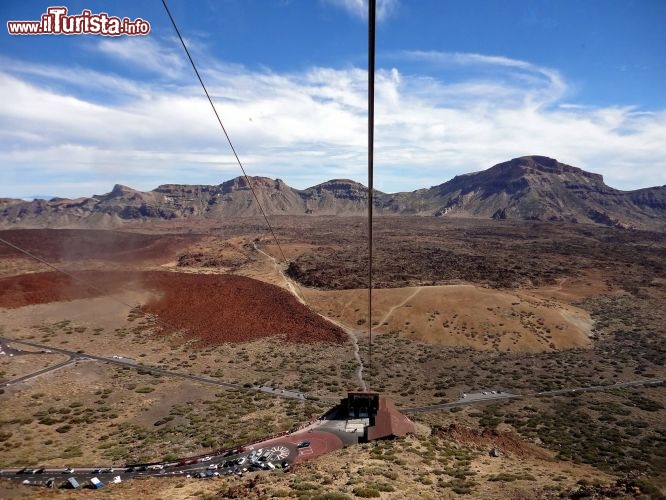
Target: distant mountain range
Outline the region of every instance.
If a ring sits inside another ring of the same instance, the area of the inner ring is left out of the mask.
[[[380,215],[401,215],[511,219],[592,223],[630,228],[666,228],[666,186],[627,191],[616,190],[604,184],[602,176],[541,156],[526,156],[498,164],[484,171],[456,176],[451,180],[431,188],[392,194],[375,191],[375,214]],[[162,185],[152,191],[142,192],[118,184],[108,194],[76,199],[53,198],[49,200],[0,199],[0,226],[5,227],[106,227],[120,225],[125,221],[168,219],[239,217],[260,215],[259,209],[245,178],[238,177],[218,185]],[[250,181],[265,211],[271,215],[363,215],[367,207],[367,188],[359,183],[344,179],[331,180],[303,190],[291,188],[281,180],[262,177],[250,177]]]

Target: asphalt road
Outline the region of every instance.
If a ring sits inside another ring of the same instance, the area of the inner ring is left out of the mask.
[[[79,360],[76,358],[70,358],[70,359],[54,365],[47,367],[43,369],[29,374],[24,376],[19,377],[3,383],[0,383],[0,387],[4,387],[31,379],[52,371],[56,370]]]
[[[22,355],[35,354],[34,352],[24,351],[13,348],[9,345],[10,341],[9,339],[4,339],[0,338],[0,355],[4,355],[13,356]]]
[[[524,396],[507,393],[501,393],[482,398],[477,398],[461,399],[457,401],[432,405],[408,408],[398,408],[403,413],[421,413],[462,406],[466,406],[475,404],[488,403],[512,399],[519,399]]]
[[[209,477],[216,472],[220,475],[242,474],[249,469],[249,462],[250,449],[242,452],[233,454],[227,453],[210,456],[208,460],[202,460],[202,457],[185,459],[178,462],[163,463],[151,469],[144,465],[139,468],[120,468],[110,472],[95,472],[96,467],[78,468],[73,473],[68,473],[62,468],[48,468],[38,473],[33,467],[27,472],[19,473],[20,469],[8,468],[0,471],[0,477],[42,486],[51,478],[55,479],[56,486],[60,486],[70,477],[74,477],[82,486],[88,484],[92,477],[96,477],[106,484],[111,483],[114,477],[119,476],[122,480],[149,476],[196,475],[208,472]],[[3,385],[15,384],[57,369],[79,360],[90,359],[146,371],[150,373],[181,378],[233,389],[261,391],[280,397],[303,400],[306,396],[300,392],[277,389],[267,386],[247,387],[196,375],[192,375],[139,365],[133,360],[116,356],[111,358],[76,352],[28,341],[0,338],[0,345],[6,346],[8,342],[36,347],[44,351],[60,353],[69,356],[68,360],[2,384]],[[458,401],[425,406],[400,409],[405,413],[418,413],[477,404],[490,404],[495,402],[516,399],[547,397],[583,392],[604,391],[627,387],[662,384],[666,380],[666,379],[644,379],[613,384],[571,388],[547,391],[526,395],[514,394],[507,392],[470,393]],[[282,445],[281,451],[276,450],[276,463],[291,463],[299,454],[294,445]],[[224,462],[243,458],[247,459],[243,465],[234,464],[223,467]],[[211,464],[219,465],[217,469],[208,469]],[[27,353],[13,349],[17,353]]]
[[[602,391],[619,388],[660,384],[666,382],[666,379],[646,379],[624,382],[608,385],[602,385],[555,390],[536,393],[535,396],[553,396],[578,392],[591,392]]]
[[[524,395],[505,393],[500,393],[482,398],[461,399],[457,401],[426,406],[407,408],[399,408],[402,413],[417,413],[435,411],[449,408],[479,404],[486,404],[513,399],[522,399],[540,397],[549,397],[567,394],[589,392],[605,391],[619,388],[660,384],[666,382],[666,379],[643,379],[640,380],[616,383],[616,384],[571,388],[540,392],[528,395]]]
[[[268,386],[248,387],[202,376],[183,373],[142,365],[131,359],[120,357],[107,357],[99,356],[87,353],[77,352],[28,341],[3,338],[0,338],[0,342],[11,342],[15,344],[22,344],[67,355],[73,358],[80,359],[85,358],[133,368],[154,374],[173,377],[177,377],[207,384],[214,385],[237,390],[252,391],[261,391],[278,397],[301,400],[305,400],[307,396],[303,393],[295,391],[276,389]],[[17,383],[24,379],[35,377],[40,374],[36,372],[28,376],[6,382],[2,385],[8,385]],[[332,406],[327,401],[311,400],[327,406]],[[45,373],[55,368],[54,366],[41,372]]]
[[[153,476],[166,477],[178,475],[195,477],[210,470],[208,478],[213,476],[216,472],[220,475],[241,475],[250,470],[263,470],[256,464],[253,468],[249,457],[253,450],[248,449],[241,452],[235,453],[231,451],[205,457],[197,457],[166,463],[116,468],[111,472],[99,472],[102,467],[77,467],[72,472],[68,472],[63,468],[46,468],[41,472],[36,472],[38,468],[30,467],[26,469],[12,468],[6,468],[0,471],[0,478],[23,482],[27,480],[31,484],[37,486],[46,486],[48,479],[55,478],[55,488],[60,486],[72,476],[82,486],[90,485],[90,479],[96,477],[105,484],[113,483],[113,477],[120,476],[121,480],[134,479]],[[278,467],[284,464],[291,464],[298,455],[298,448],[281,445],[269,448],[272,452],[269,460],[254,462],[258,464],[270,462]],[[224,468],[224,462],[236,461],[245,457],[244,464],[230,464]],[[217,469],[210,469],[211,465],[217,466]]]

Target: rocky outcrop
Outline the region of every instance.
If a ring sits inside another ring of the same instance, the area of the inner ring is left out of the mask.
[[[426,189],[390,194],[374,191],[375,214],[386,214],[533,220],[590,223],[624,227],[666,228],[666,186],[627,191],[614,190],[603,182],[603,177],[543,156],[526,156],[498,164],[486,170],[457,176],[442,184]],[[133,220],[238,217],[261,215],[260,206],[270,215],[364,215],[367,207],[367,187],[348,179],[336,179],[302,190],[293,189],[280,179],[241,176],[217,185],[194,185],[166,184],[146,193],[116,184],[109,193],[73,200],[58,198],[29,201],[0,198],[0,225],[7,227],[59,227],[78,226],[99,227],[119,225],[124,221]]]

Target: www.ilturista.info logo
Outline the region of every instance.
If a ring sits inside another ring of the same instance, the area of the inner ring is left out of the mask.
[[[84,10],[78,15],[67,15],[68,9],[59,5],[48,8],[39,21],[7,21],[8,32],[12,35],[36,35],[59,34],[71,35],[84,34],[94,34],[106,36],[137,35],[147,35],[150,31],[150,23],[138,17],[133,21],[126,17],[122,18],[110,16],[106,13],[94,14],[89,10]]]

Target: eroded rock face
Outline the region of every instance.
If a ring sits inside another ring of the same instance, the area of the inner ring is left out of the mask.
[[[533,220],[591,223],[622,227],[661,228],[666,227],[666,186],[629,191],[619,191],[604,184],[603,177],[543,156],[525,156],[498,164],[484,171],[456,176],[451,180],[428,189],[390,194],[374,191],[374,208],[377,215],[386,214]],[[336,179],[302,190],[293,189],[280,179],[240,176],[218,185],[194,185],[166,184],[146,193],[118,184],[107,194],[72,200],[58,198],[29,201],[0,198],[0,225],[15,227],[64,227],[81,225],[91,227],[117,226],[128,220],[239,217],[261,215],[258,200],[268,215],[364,215],[367,209],[367,187],[348,179]]]

